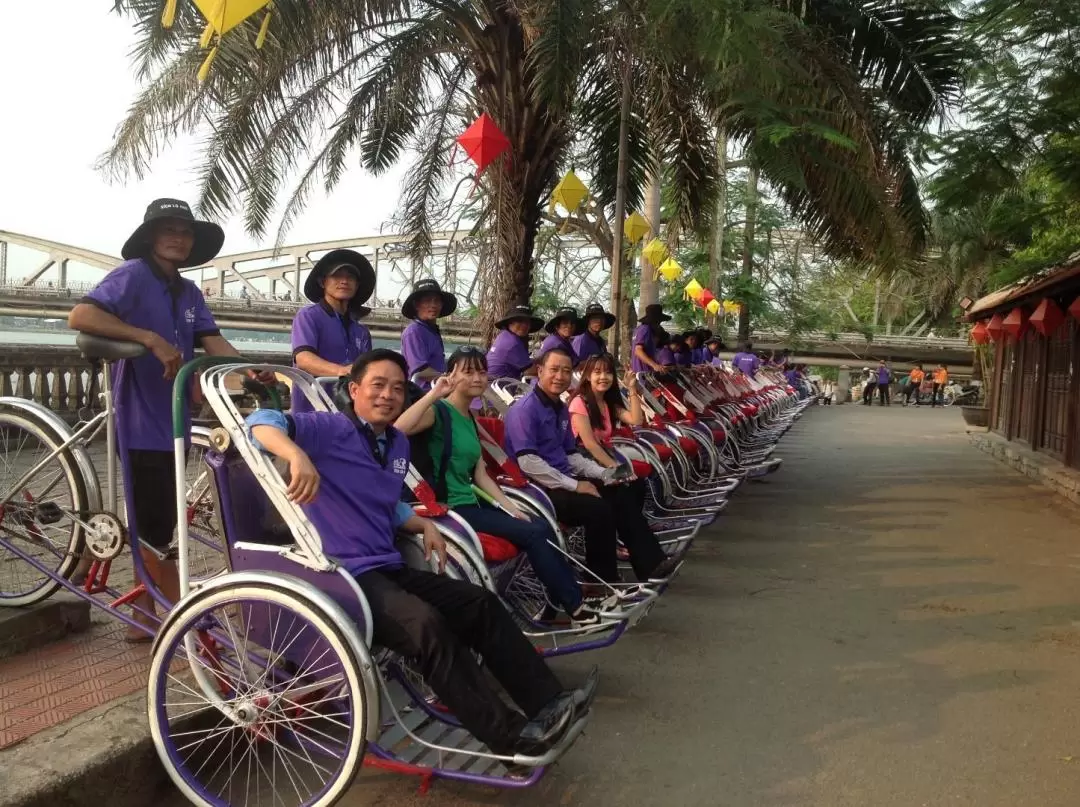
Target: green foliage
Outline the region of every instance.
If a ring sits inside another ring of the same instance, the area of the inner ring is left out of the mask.
[[[971,87],[962,126],[930,140],[929,150],[936,167],[928,189],[942,218],[954,217],[964,225],[957,231],[941,228],[937,245],[955,275],[961,275],[979,293],[1007,284],[1067,258],[1080,248],[1080,101],[1076,88],[1080,82],[1080,58],[1075,45],[1080,32],[1080,5],[1068,0],[976,0],[966,6],[965,28],[980,52],[971,67]]]

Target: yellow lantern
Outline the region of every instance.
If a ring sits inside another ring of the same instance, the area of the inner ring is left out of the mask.
[[[670,257],[662,263],[659,268],[659,272],[667,282],[672,282],[678,279],[682,272],[682,268],[679,263]]]
[[[658,238],[653,238],[644,248],[642,253],[644,256],[654,268],[662,269],[662,265],[668,257],[668,251],[666,245]],[[672,281],[675,278],[667,278]]]
[[[735,302],[731,300],[724,300],[722,306],[725,313],[736,313],[739,309],[739,305]]]
[[[707,304],[706,309],[708,313],[715,316],[722,308],[720,301],[713,299]]]
[[[195,5],[208,23],[200,41],[201,47],[209,47],[215,38],[220,42],[220,37],[243,22],[262,9],[271,5],[272,0],[194,0]],[[161,19],[163,27],[170,28],[175,20],[177,0],[166,0]],[[207,77],[211,65],[217,53],[219,47],[215,44],[199,69],[198,77],[201,82]],[[270,12],[268,8],[255,42],[257,48],[261,48],[265,42],[270,23]]]
[[[695,300],[699,299],[704,292],[704,288],[700,285],[696,279],[691,279],[688,284],[683,288],[689,298]]]
[[[572,213],[584,202],[588,195],[588,189],[573,170],[569,170],[555,187],[552,195],[551,208],[553,209],[556,203],[562,205],[568,212]]]
[[[649,223],[642,215],[635,211],[626,220],[624,224],[624,235],[631,244],[636,244],[642,240],[651,230]]]

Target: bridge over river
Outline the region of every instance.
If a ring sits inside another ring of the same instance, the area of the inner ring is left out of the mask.
[[[365,321],[375,338],[398,340],[403,324],[399,306],[392,304],[417,277],[430,273],[469,304],[476,299],[476,244],[467,231],[435,233],[432,261],[421,267],[408,259],[400,233],[288,246],[218,257],[208,264],[183,273],[202,287],[217,321],[223,328],[286,334],[300,305],[298,290],[316,258],[330,249],[353,248],[369,257],[378,275],[374,309]],[[117,257],[29,236],[0,231],[0,315],[45,319],[65,319],[72,305],[100,276],[121,262]],[[783,333],[756,333],[753,337],[756,349],[794,348],[797,360],[820,365],[861,365],[883,359],[898,365],[914,361],[947,363],[960,377],[970,372],[973,354],[967,339],[879,334],[868,340],[863,333],[805,333],[795,340]],[[569,303],[582,307],[588,301],[607,298],[607,277],[601,257],[584,241],[577,244],[578,262],[548,278]],[[449,342],[465,342],[478,340],[477,319],[471,315],[455,315],[440,322]],[[11,253],[20,249],[26,271],[17,278]],[[73,267],[80,267],[82,279],[75,279]]]

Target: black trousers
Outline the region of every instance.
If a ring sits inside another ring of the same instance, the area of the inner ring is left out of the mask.
[[[914,383],[909,383],[905,389],[905,404],[909,404],[913,395],[915,396],[916,401],[916,405],[918,405],[918,396],[920,384]]]
[[[863,405],[871,405],[875,389],[876,389],[876,383],[869,382],[864,385],[862,400]]]
[[[879,383],[877,387],[879,395],[879,405],[889,405],[889,383]]]
[[[632,568],[639,580],[646,580],[666,556],[649,526],[642,509],[644,498],[644,482],[639,480],[631,485],[597,486],[601,497],[560,489],[552,489],[546,491],[554,506],[558,520],[568,525],[584,527],[586,538],[586,564],[591,571],[606,582],[619,582],[616,553],[616,539],[621,539],[629,554]]]
[[[487,590],[460,580],[403,567],[398,569],[380,569],[361,574],[356,578],[369,603],[373,619],[373,641],[418,662],[421,674],[441,700],[473,735],[494,749],[508,750],[526,724],[563,689],[540,655],[524,637],[501,602]],[[509,707],[489,685],[470,648],[480,654],[485,664],[526,717]]]
[[[932,395],[931,406],[934,407],[938,404],[939,396],[944,388],[943,384],[934,383],[932,389]]]
[[[136,536],[141,541],[158,550],[166,550],[171,543],[177,524],[177,510],[176,506],[174,453],[170,451],[131,449],[128,453],[132,503],[135,517]]]

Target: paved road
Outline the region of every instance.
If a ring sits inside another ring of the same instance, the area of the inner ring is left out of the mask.
[[[812,410],[781,444],[786,467],[766,483],[744,487],[715,530],[700,541],[677,584],[638,629],[609,651],[556,664],[567,681],[574,681],[595,660],[604,675],[590,732],[536,789],[517,793],[438,783],[428,797],[416,797],[413,779],[365,773],[342,805],[608,805],[898,807],[949,805],[979,807],[1074,807],[1080,799],[1080,548],[1075,542],[1080,513],[967,445],[959,411],[845,406]]]

